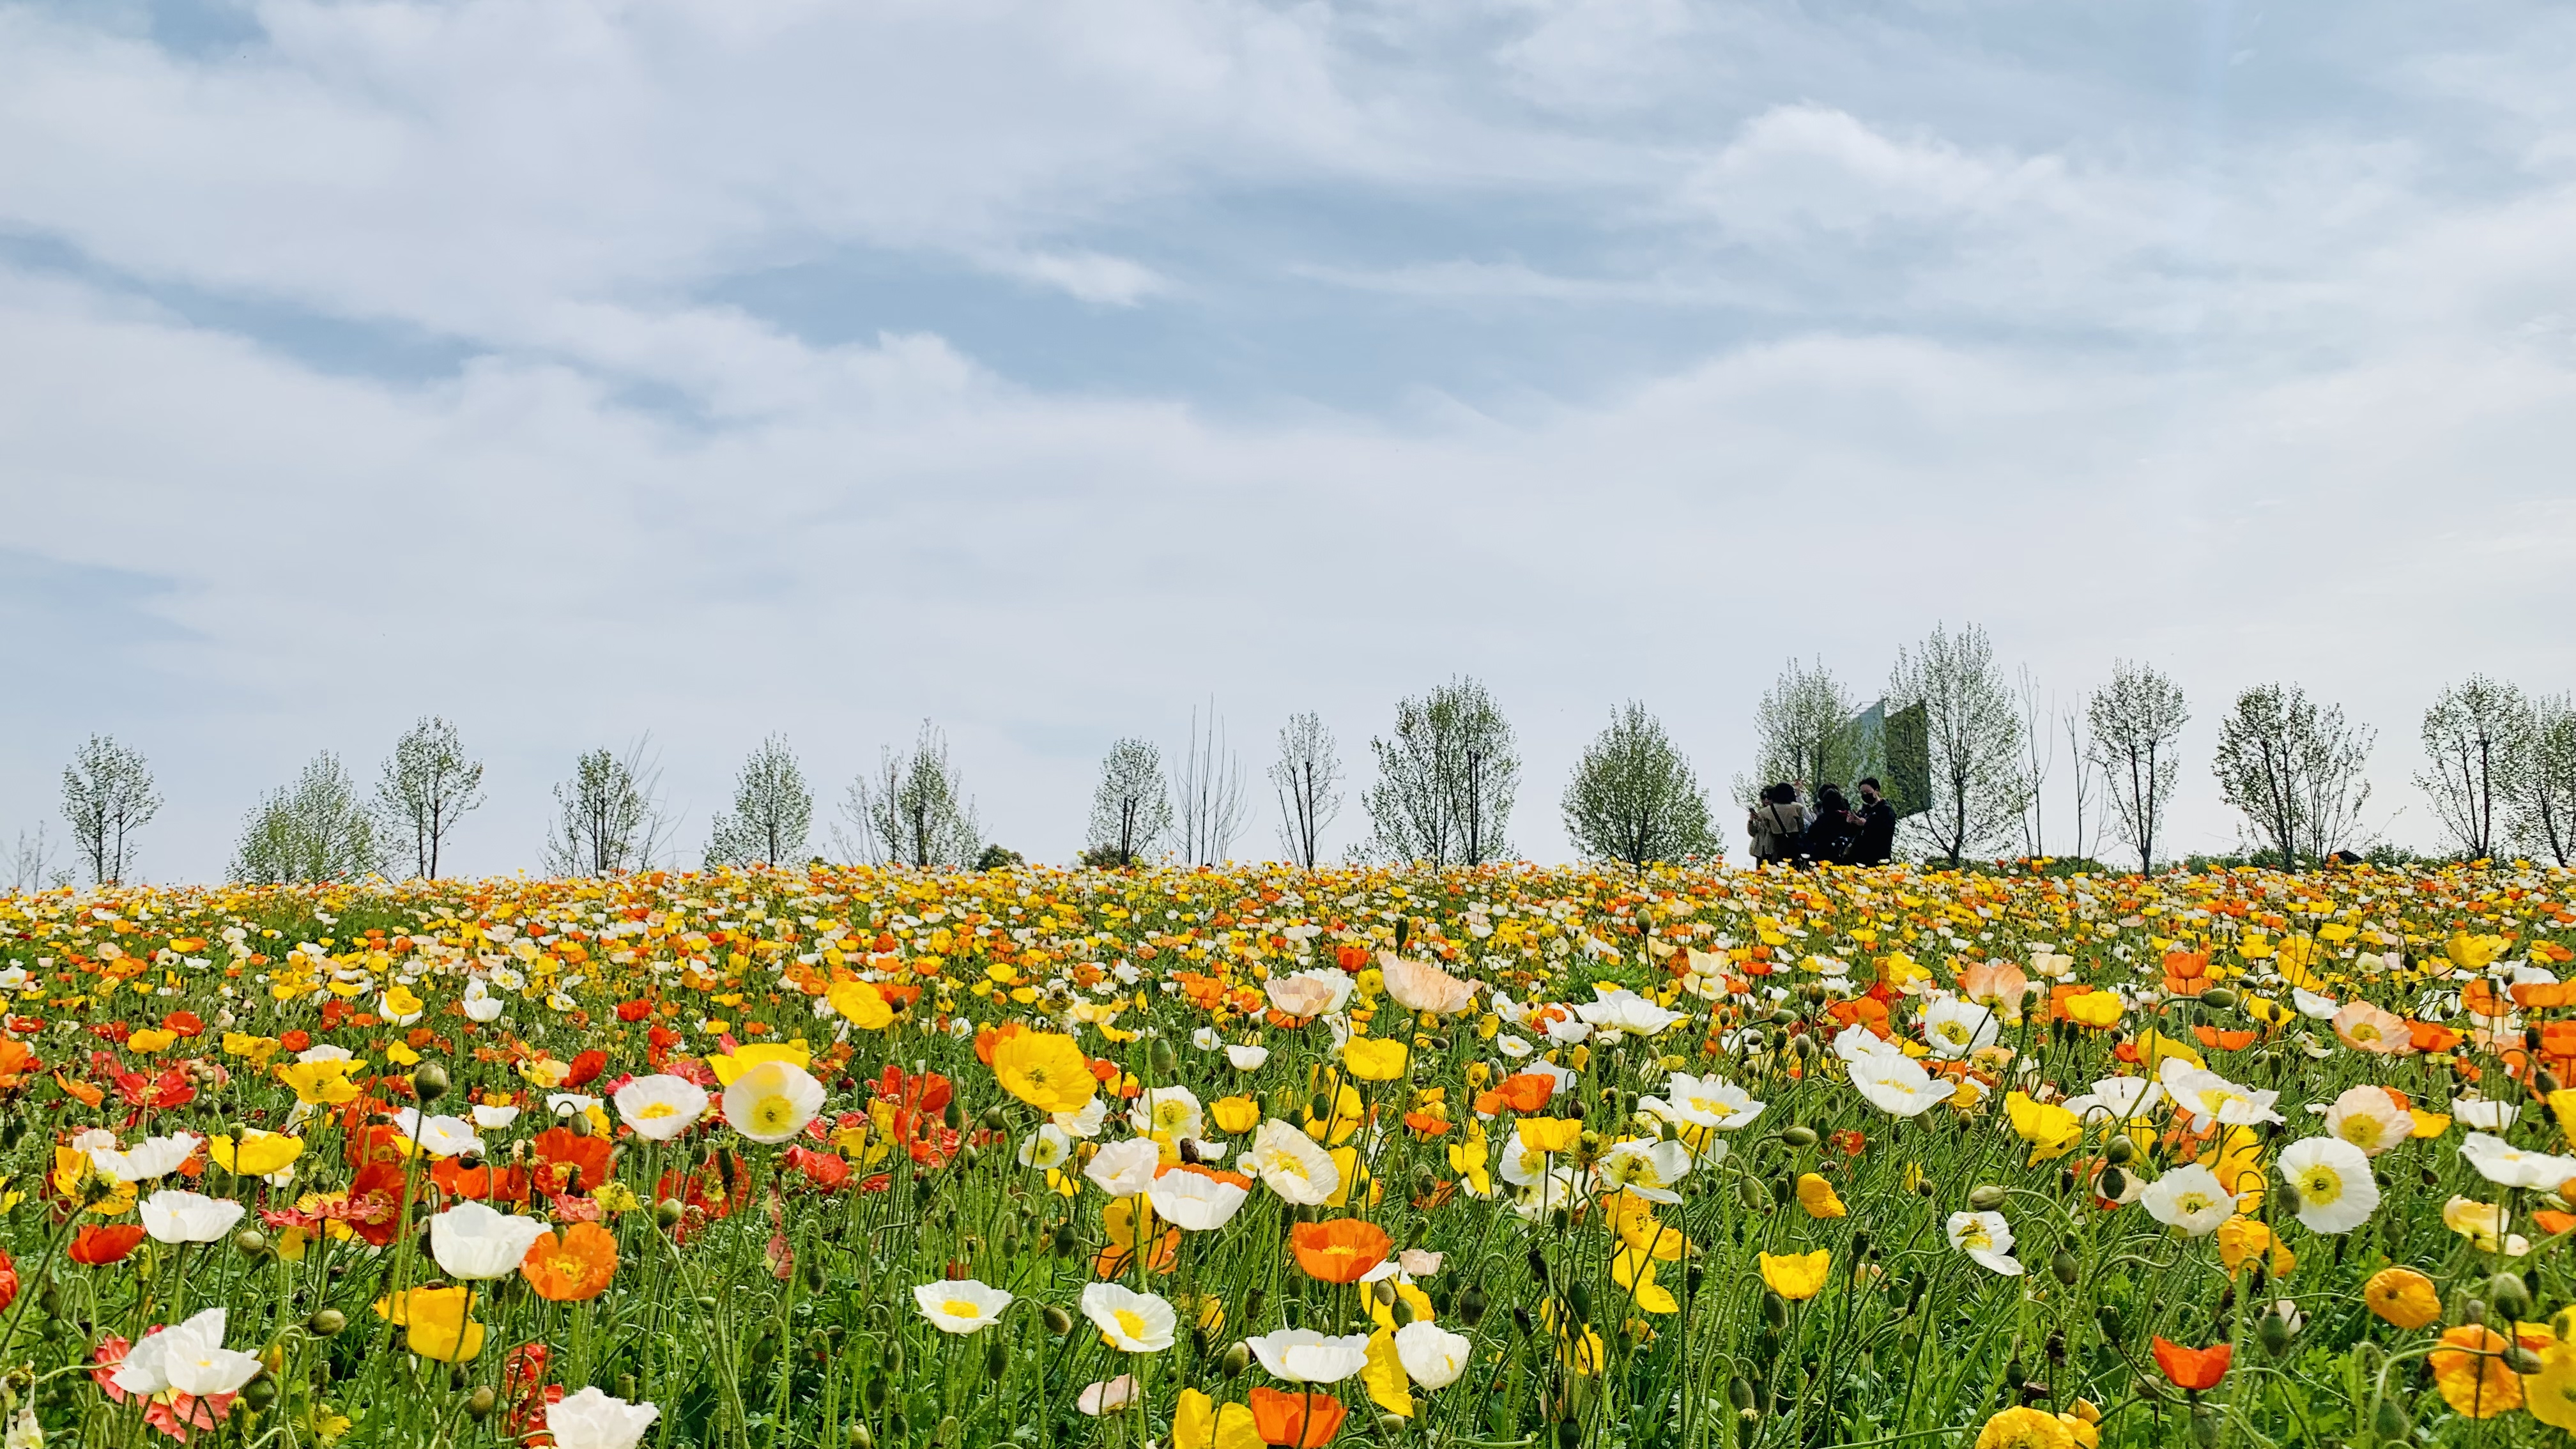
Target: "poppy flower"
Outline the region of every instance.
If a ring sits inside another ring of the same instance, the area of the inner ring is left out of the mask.
[[[2189,1348],[2156,1335],[2152,1342],[2153,1355],[2160,1368],[2175,1386],[2194,1393],[2214,1388],[2227,1373],[2232,1359],[2233,1345],[2224,1343],[2207,1348]]]
[[[1805,1254],[1776,1255],[1765,1252],[1758,1255],[1760,1273],[1766,1285],[1782,1298],[1797,1301],[1813,1298],[1821,1291],[1831,1272],[1831,1254],[1829,1249],[1819,1249]]]
[[[102,1266],[120,1261],[132,1252],[145,1236],[145,1229],[138,1224],[87,1225],[79,1229],[66,1253],[73,1261],[92,1266]]]
[[[1392,1239],[1381,1227],[1358,1219],[1338,1219],[1325,1222],[1295,1224],[1290,1231],[1290,1246],[1302,1270],[1319,1281],[1341,1284],[1354,1283],[1385,1260],[1392,1251]]]
[[[2390,1267],[2377,1272],[2364,1284],[2363,1299],[2370,1311],[2393,1326],[2410,1331],[2429,1325],[2442,1317],[2442,1304],[2434,1283],[2423,1274],[2406,1267]]]
[[[2512,1345],[2503,1335],[2482,1325],[2459,1325],[2443,1332],[2441,1346],[2427,1356],[2439,1390],[2453,1410],[2469,1418],[2493,1418],[2522,1406],[2524,1397],[2521,1379],[2502,1357]]]
[[[1330,1442],[1339,1431],[1347,1409],[1333,1395],[1308,1392],[1289,1392],[1258,1386],[1250,1391],[1248,1402],[1256,1429],[1265,1444],[1303,1449],[1315,1449]]]
[[[615,1236],[595,1223],[582,1222],[569,1225],[559,1236],[551,1231],[534,1240],[520,1264],[520,1272],[539,1296],[553,1302],[586,1301],[599,1296],[611,1283],[619,1263]]]

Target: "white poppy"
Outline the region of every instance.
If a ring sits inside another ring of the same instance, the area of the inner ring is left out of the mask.
[[[2344,1233],[2369,1221],[2381,1196],[2367,1156],[2359,1147],[2337,1138],[2313,1137],[2298,1141],[2280,1154],[2279,1169],[2297,1203],[2296,1215],[2312,1231],[2328,1235]]]
[[[2000,1034],[2000,1025],[1988,1007],[1954,997],[1940,997],[1929,1002],[1919,1016],[1924,1040],[1933,1056],[1946,1060],[1957,1060],[1995,1042]]]
[[[1129,1352],[1158,1352],[1173,1346],[1176,1317],[1172,1304],[1157,1295],[1136,1292],[1113,1283],[1097,1282],[1085,1286],[1079,1300],[1081,1310],[1113,1347]]]
[[[133,1345],[110,1381],[126,1394],[149,1398],[169,1390],[198,1397],[234,1393],[259,1373],[264,1364],[257,1355],[223,1348],[226,1310],[214,1307],[145,1337]]]
[[[2325,1110],[2323,1125],[2327,1134],[2352,1143],[2374,1158],[2406,1142],[2415,1128],[2413,1113],[2402,1107],[2381,1087],[2364,1084],[2347,1089]]]
[[[723,1101],[725,1121],[745,1138],[765,1145],[791,1140],[821,1110],[826,1098],[825,1087],[805,1069],[788,1061],[772,1060],[757,1063],[744,1071],[725,1090]]]
[[[449,1277],[468,1280],[500,1279],[516,1271],[537,1239],[550,1231],[542,1219],[502,1213],[483,1203],[469,1200],[436,1214],[429,1219],[432,1256]]]
[[[2576,1158],[2533,1152],[2517,1148],[2502,1139],[2483,1132],[2466,1133],[2460,1147],[2460,1155],[2487,1180],[2498,1185],[2556,1192],[2571,1178],[2576,1178]]]
[[[154,1239],[163,1243],[214,1242],[228,1233],[246,1212],[244,1205],[235,1201],[211,1198],[191,1191],[164,1189],[141,1201],[138,1206],[143,1225]]]
[[[2192,1237],[2206,1236],[2235,1214],[2238,1196],[2228,1192],[2214,1172],[2201,1164],[2190,1164],[2168,1172],[2142,1190],[2139,1200],[2151,1217]]]
[[[1320,1205],[1341,1189],[1340,1170],[1328,1152],[1298,1128],[1273,1117],[1262,1122],[1250,1148],[1243,1154],[1238,1166],[1255,1174],[1279,1196],[1292,1203],[1309,1206]]]
[[[1110,1196],[1121,1198],[1141,1194],[1151,1186],[1160,1158],[1159,1145],[1146,1138],[1131,1138],[1102,1146],[1083,1170],[1083,1175]]]
[[[470,1109],[474,1124],[479,1130],[502,1130],[512,1125],[520,1114],[521,1108],[508,1105],[495,1106],[478,1104]]]
[[[613,1100],[623,1121],[639,1136],[655,1142],[672,1140],[693,1125],[706,1111],[710,1098],[703,1088],[683,1078],[665,1073],[634,1078],[616,1090]]]
[[[1628,1140],[1615,1144],[1601,1155],[1595,1167],[1595,1176],[1605,1189],[1617,1188],[1654,1202],[1676,1203],[1682,1200],[1672,1186],[1688,1173],[1693,1158],[1690,1149],[1682,1142],[1662,1140]]]
[[[1853,1086],[1873,1105],[1897,1117],[1914,1117],[1949,1099],[1957,1090],[1955,1081],[1934,1078],[1920,1063],[1896,1051],[1869,1054],[1851,1062],[1848,1070]]]
[[[1204,1134],[1204,1125],[1200,1101],[1187,1087],[1171,1086],[1146,1089],[1131,1104],[1127,1114],[1130,1127],[1139,1134],[1178,1137],[1195,1137]]]
[[[1209,1231],[1226,1225],[1250,1195],[1246,1187],[1199,1172],[1173,1169],[1157,1175],[1146,1193],[1157,1217],[1189,1232]]]
[[[1011,1292],[971,1279],[941,1281],[915,1287],[913,1291],[920,1312],[935,1327],[948,1334],[970,1334],[997,1321],[1016,1298]]]
[[[1077,1397],[1077,1407],[1087,1416],[1100,1417],[1119,1411],[1135,1401],[1138,1396],[1138,1382],[1132,1374],[1123,1374],[1109,1380],[1094,1382],[1085,1387]]]
[[[1366,1367],[1369,1335],[1328,1336],[1311,1329],[1285,1329],[1244,1340],[1270,1374],[1289,1383],[1326,1384],[1339,1382]]]
[[[88,1154],[92,1167],[102,1177],[118,1183],[137,1183],[155,1180],[175,1170],[192,1156],[204,1140],[201,1136],[184,1133],[148,1138],[121,1152],[109,1147],[92,1147]]]
[[[544,1422],[558,1449],[634,1449],[659,1416],[658,1407],[650,1403],[633,1403],[607,1394],[594,1386],[587,1386],[546,1407]]]
[[[1255,1044],[1230,1044],[1225,1047],[1225,1053],[1231,1066],[1240,1071],[1253,1071],[1265,1064],[1269,1056],[1269,1048]]]
[[[1981,1265],[2004,1276],[2023,1276],[2026,1267],[2011,1255],[2015,1239],[2003,1214],[1993,1211],[1962,1211],[1950,1214],[1946,1220],[1945,1232],[1952,1247],[1965,1253]]]
[[[1472,1354],[1473,1340],[1444,1330],[1426,1318],[1396,1329],[1393,1336],[1398,1358],[1408,1377],[1423,1388],[1435,1390],[1447,1387],[1463,1375]]]

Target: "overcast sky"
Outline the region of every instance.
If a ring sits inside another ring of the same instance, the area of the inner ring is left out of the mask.
[[[2403,843],[2440,843],[2412,776],[2422,708],[2472,670],[2552,692],[2576,685],[2576,12],[2557,4],[2364,0],[2261,6],[2146,0],[1732,5],[1620,0],[1304,4],[1161,0],[502,0],[462,3],[0,3],[0,839],[57,814],[61,765],[93,730],[142,748],[168,800],[140,847],[148,879],[216,877],[253,800],[329,748],[366,777],[415,716],[451,717],[490,770],[452,859],[476,873],[536,866],[553,785],[582,750],[652,733],[692,860],[746,750],[783,732],[829,807],[878,750],[938,721],[996,839],[1048,860],[1071,856],[1101,753],[1123,733],[1178,747],[1211,697],[1256,779],[1290,710],[1321,711],[1357,776],[1335,841],[1357,838],[1368,747],[1399,699],[1463,671],[1488,683],[1524,742],[1515,846],[1557,860],[1565,773],[1619,700],[1643,699],[1719,788],[1750,764],[1753,702],[1790,656],[1819,659],[1874,698],[1900,644],[1969,620],[2070,705],[2130,657],[2170,670],[2191,696],[2177,849],[2225,848],[2237,830],[2206,768],[2217,716],[2245,684],[2294,679],[2379,729],[2371,823]],[[1274,850],[1267,792],[1239,855]]]

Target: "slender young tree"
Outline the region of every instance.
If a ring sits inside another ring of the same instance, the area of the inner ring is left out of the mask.
[[[737,776],[734,809],[715,818],[706,857],[708,866],[793,863],[806,855],[813,803],[797,758],[782,736],[770,736],[747,759]]]
[[[2024,792],[2027,803],[2023,819],[2025,854],[2036,860],[2047,856],[2044,814],[2044,787],[2054,767],[2056,751],[2053,724],[2057,711],[2053,695],[2043,707],[2037,678],[2026,663],[2017,672],[2017,697],[2020,705]]]
[[[1280,733],[1280,754],[1268,772],[1281,804],[1281,841],[1292,862],[1311,870],[1319,863],[1321,834],[1337,817],[1343,800],[1338,787],[1343,774],[1334,738],[1316,713],[1293,714]]]
[[[1994,661],[1991,643],[1981,626],[1970,624],[1954,635],[1939,625],[1916,649],[1901,652],[1890,678],[1887,701],[1891,709],[1923,706],[1932,791],[1928,809],[1906,820],[1906,829],[1956,869],[1965,857],[2009,839],[2022,823],[2030,787],[2022,763],[2022,716]]]
[[[132,836],[154,817],[163,802],[142,753],[104,736],[92,735],[63,773],[63,812],[71,829],[75,853],[95,884],[115,884],[125,879],[134,861]]]
[[[1613,713],[1611,723],[1585,752],[1561,802],[1567,834],[1589,858],[1621,861],[1640,873],[1647,864],[1717,854],[1721,848],[1713,829],[1707,798],[1688,763],[1656,719],[1635,700]]]
[[[2542,697],[2536,702],[2528,774],[2518,833],[2562,866],[2576,859],[2576,699],[2563,694]]]
[[[1174,814],[1166,786],[1159,750],[1148,741],[1130,738],[1117,741],[1104,759],[1089,822],[1085,863],[1128,867],[1157,850],[1173,828]]]
[[[40,821],[32,832],[21,830],[9,858],[7,889],[12,892],[28,892],[71,884],[71,873],[56,867],[57,842],[49,837],[47,823]]]
[[[265,795],[246,820],[229,873],[234,880],[254,883],[299,884],[352,880],[384,869],[386,852],[378,823],[354,780],[335,753],[324,751],[311,760],[293,784]]]
[[[2227,802],[2243,812],[2254,835],[2269,847],[2282,869],[2297,870],[2303,860],[2313,864],[2338,847],[2356,822],[2370,790],[2363,771],[2373,739],[2371,730],[2347,724],[2339,706],[2318,706],[2298,685],[2264,684],[2243,691],[2224,720],[2212,766]]]
[[[1178,846],[1186,863],[1211,866],[1224,863],[1242,829],[1246,810],[1244,773],[1240,759],[1227,745],[1223,724],[1211,700],[1204,731],[1195,707],[1192,714],[1190,746],[1171,776],[1172,795],[1177,801]]]
[[[1512,731],[1482,684],[1462,676],[1420,698],[1400,701],[1393,737],[1370,741],[1380,777],[1364,796],[1373,827],[1375,854],[1388,860],[1474,865],[1509,856],[1505,835],[1517,790],[1520,764]]]
[[[857,843],[870,862],[907,864],[921,869],[936,866],[961,867],[976,863],[984,844],[974,808],[951,761],[945,735],[925,718],[911,752],[884,751],[874,776],[863,775],[851,785],[842,811],[858,832]]]
[[[2084,712],[2070,705],[2059,713],[2058,721],[2067,740],[2072,771],[2071,792],[2074,821],[2074,856],[2084,860],[2097,860],[2102,834],[2106,824],[2104,794],[2108,785],[2100,776],[2100,765],[2088,748],[2084,735]]]
[[[666,843],[671,823],[661,801],[659,759],[649,752],[649,735],[636,740],[622,757],[603,747],[584,754],[578,760],[573,777],[553,787],[557,815],[545,848],[546,869],[553,875],[611,876],[652,867]]]
[[[2470,859],[2492,858],[2528,788],[2535,717],[2530,702],[2517,686],[2478,675],[2446,691],[2425,714],[2420,737],[2431,769],[2415,778],[2442,825]]]
[[[467,758],[454,725],[440,717],[423,717],[397,741],[393,756],[385,762],[378,788],[378,811],[392,833],[409,838],[416,875],[433,879],[438,876],[442,849],[462,816],[482,805],[483,763]]]
[[[2189,715],[2182,692],[2173,681],[2149,664],[2117,661],[2111,683],[2092,694],[2088,710],[2092,757],[2106,779],[2114,823],[2121,838],[2139,853],[2142,873],[2153,871],[2155,847],[2164,812],[2178,781],[2177,741]]]

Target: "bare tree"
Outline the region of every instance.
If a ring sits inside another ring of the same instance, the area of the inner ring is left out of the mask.
[[[2092,756],[2082,735],[2084,721],[2079,710],[2068,706],[2058,717],[2068,743],[2073,774],[2071,790],[2074,820],[2074,856],[2084,860],[2096,860],[2106,819],[2106,806],[2103,796],[2108,781],[2098,778],[2100,764]]]
[[[2479,675],[2445,691],[2424,716],[2421,738],[2431,769],[2415,781],[2429,798],[2438,819],[2471,859],[2491,858],[2527,789],[2535,714],[2520,688]]]
[[[1343,799],[1338,788],[1343,773],[1334,738],[1316,713],[1293,714],[1280,733],[1280,755],[1268,772],[1281,804],[1281,841],[1294,863],[1312,870],[1320,859],[1320,835],[1336,818]]]
[[[851,786],[842,810],[857,832],[858,852],[874,863],[964,867],[975,862],[984,845],[972,801],[964,795],[962,781],[950,760],[945,735],[925,718],[913,749],[908,755],[885,750],[874,776],[862,775]]]
[[[442,717],[423,717],[397,741],[393,756],[384,765],[377,793],[380,818],[397,833],[410,835],[416,874],[424,878],[437,878],[442,847],[463,815],[485,803],[480,788],[484,765],[465,756],[456,728]]]
[[[2103,770],[2119,836],[2140,854],[2141,872],[2153,871],[2155,845],[2165,805],[2169,802],[2178,780],[2177,740],[2190,715],[2178,685],[2151,665],[2118,661],[2110,684],[2092,694],[2088,712],[2093,760]]]
[[[573,778],[554,787],[557,817],[545,849],[546,869],[554,875],[609,876],[652,867],[666,844],[671,821],[661,802],[658,757],[648,753],[649,735],[636,740],[622,757],[602,747],[580,756]]]
[[[2265,684],[2242,691],[2224,721],[2212,766],[2227,801],[2245,814],[2256,836],[2267,843],[2282,869],[2297,869],[2303,858],[2314,863],[2339,846],[2356,822],[2370,788],[2362,773],[2374,736],[2370,730],[2347,724],[2339,706],[2317,706],[2298,685]]]
[[[1211,699],[1204,734],[1195,707],[1192,713],[1190,746],[1173,771],[1172,792],[1177,801],[1178,847],[1185,862],[1202,865],[1222,865],[1243,826],[1246,809],[1244,771],[1239,757],[1228,748],[1223,725]]]
[[[1891,707],[1923,706],[1932,791],[1928,809],[1909,818],[1905,828],[1956,868],[1966,856],[2009,838],[2023,819],[2028,785],[2022,769],[2021,716],[1994,663],[1992,645],[1981,626],[1970,624],[1954,635],[1938,625],[1918,648],[1900,653],[1890,677],[1887,699]]]
[[[386,854],[379,825],[348,771],[334,753],[324,750],[307,765],[294,784],[265,796],[248,816],[229,871],[233,880],[257,883],[295,884],[350,880],[383,870]]]
[[[2051,727],[2057,710],[2053,695],[2043,708],[2036,677],[2027,664],[2019,667],[2017,678],[2024,753],[2023,777],[2026,789],[2027,807],[2022,818],[2026,854],[2033,859],[2046,857],[2043,805],[2044,785],[2055,764],[2055,732]]]
[[[2576,699],[2561,694],[2541,697],[2536,703],[2526,791],[2520,816],[2518,833],[2527,841],[2547,851],[2557,864],[2568,865],[2576,855]]]
[[[1737,791],[1748,803],[1761,786],[1775,782],[1803,782],[1811,792],[1824,783],[1845,784],[1862,769],[1850,723],[1857,707],[1847,690],[1819,661],[1809,668],[1792,659],[1756,705],[1757,767],[1761,780],[1736,780]]]
[[[70,872],[56,867],[56,843],[49,838],[47,825],[40,820],[33,832],[21,831],[10,854],[8,870],[9,878],[8,891],[27,892],[69,885],[73,881]]]
[[[1086,863],[1127,867],[1156,851],[1173,828],[1173,811],[1166,786],[1159,750],[1148,741],[1130,738],[1117,741],[1104,760],[1093,804],[1084,859]]]
[[[97,885],[122,882],[133,865],[132,835],[152,819],[163,802],[143,755],[104,736],[92,735],[63,774],[63,812],[71,828],[76,855]]]
[[[1462,676],[1418,699],[1400,700],[1393,738],[1371,740],[1380,778],[1364,795],[1374,831],[1372,848],[1382,859],[1476,865],[1510,854],[1505,836],[1521,770],[1512,731],[1482,684]]]
[[[1641,702],[1631,701],[1585,752],[1562,801],[1566,833],[1590,858],[1621,861],[1641,872],[1647,863],[1718,854],[1721,848],[1713,830],[1707,798],[1687,762],[1655,718],[1645,712]]]
[[[792,863],[806,855],[813,799],[803,779],[800,764],[782,736],[770,736],[747,759],[737,776],[734,810],[715,817],[706,854],[707,866]]]

